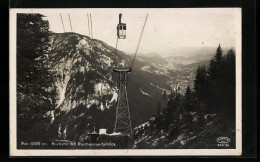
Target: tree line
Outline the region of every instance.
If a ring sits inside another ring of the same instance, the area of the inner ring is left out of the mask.
[[[214,57],[210,61],[208,68],[204,65],[199,65],[196,71],[196,75],[194,81],[194,89],[188,86],[184,95],[180,94],[178,91],[172,92],[167,103],[167,105],[164,111],[165,114],[169,114],[178,112],[180,114],[188,112],[211,113],[215,114],[220,113],[225,115],[231,118],[235,118],[236,101],[235,99],[236,93],[235,86],[236,88],[235,77],[235,52],[232,48],[224,55],[220,43],[217,48]]]
[[[54,110],[55,106],[54,97],[55,90],[51,89],[53,83],[53,79],[50,73],[49,74],[49,69],[45,66],[50,45],[49,44],[49,22],[46,20],[44,20],[44,16],[40,14],[17,14],[17,131],[18,143],[20,140],[27,141],[38,139],[47,139],[47,133],[48,125],[51,119],[46,116],[46,113],[49,111]]]

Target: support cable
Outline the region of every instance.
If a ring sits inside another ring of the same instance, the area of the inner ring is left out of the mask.
[[[70,22],[71,32],[73,32],[72,27],[72,26],[69,13],[68,14],[69,20]]]
[[[92,19],[91,14],[90,12],[90,16],[91,28],[91,36],[93,40],[93,33],[92,30],[93,32],[92,27]]]
[[[132,64],[131,68],[132,67],[133,70],[133,67],[137,53],[141,39],[143,34],[144,28],[145,27],[148,15],[147,13],[146,17],[143,27],[139,40],[136,51],[135,52],[134,58]]]
[[[118,42],[118,38],[117,36],[116,43],[115,54],[114,58],[114,62],[115,64],[115,59],[117,55],[117,50]]]
[[[87,14],[88,24],[88,28],[89,38],[90,36],[90,31],[89,18],[89,14]]]
[[[61,13],[60,12],[60,17],[62,22],[63,30],[64,28],[64,32],[65,34],[65,29],[62,17]]]
[[[137,52],[139,48],[139,45],[141,41],[144,29],[147,21],[148,15],[147,13],[146,17],[142,30],[139,40],[135,53],[132,64],[131,68],[132,68],[133,71],[134,63],[136,58]],[[128,77],[127,88],[128,86],[128,85],[130,81],[131,72]]]
[[[114,55],[114,60],[113,60],[113,63],[114,65],[113,65],[114,67],[111,68],[116,68],[116,63],[115,64],[116,56],[117,56],[118,36],[116,40],[116,48],[115,48],[115,55]],[[106,74],[106,76],[111,74],[111,73],[113,73],[112,71],[110,73]],[[112,85],[115,85],[113,84],[113,76],[112,76]],[[113,74],[112,74],[113,75]]]

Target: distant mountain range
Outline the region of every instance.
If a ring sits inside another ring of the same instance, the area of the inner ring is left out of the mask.
[[[149,53],[138,53],[139,56],[156,56],[160,56],[165,58],[166,57],[187,57],[187,58],[195,56],[196,57],[197,55],[197,57],[201,55],[211,55],[216,52],[216,47],[210,47],[204,46],[206,47],[177,47],[166,53],[155,53],[157,52]],[[235,48],[233,47],[222,47],[223,52],[225,53],[231,48]],[[128,54],[131,55],[133,54]]]

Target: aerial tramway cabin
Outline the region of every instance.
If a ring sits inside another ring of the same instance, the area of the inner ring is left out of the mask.
[[[117,26],[117,33],[118,39],[125,39],[126,37],[126,24],[121,22],[121,20],[122,14],[119,14],[119,24]]]

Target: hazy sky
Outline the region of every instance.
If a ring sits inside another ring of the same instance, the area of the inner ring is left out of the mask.
[[[221,8],[217,9],[212,8],[204,9],[191,9],[185,8],[187,9],[76,9],[72,10],[66,9],[58,9],[38,10],[37,12],[47,16],[46,19],[48,19],[50,24],[50,30],[57,33],[62,33],[63,31],[62,23],[60,17],[60,12],[63,19],[66,32],[70,32],[68,12],[70,15],[73,31],[80,34],[88,35],[88,29],[87,12],[92,14],[93,36],[95,39],[99,39],[114,47],[116,43],[116,27],[119,21],[118,14],[123,13],[122,22],[127,24],[127,38],[119,40],[118,49],[130,53],[134,53],[136,49],[146,15],[148,12],[148,17],[143,36],[138,52],[143,53],[152,53],[169,54],[173,49],[185,47],[216,47],[220,42],[223,47],[230,47],[235,46],[236,35],[241,31],[237,31],[236,25],[240,24],[240,9]]]

